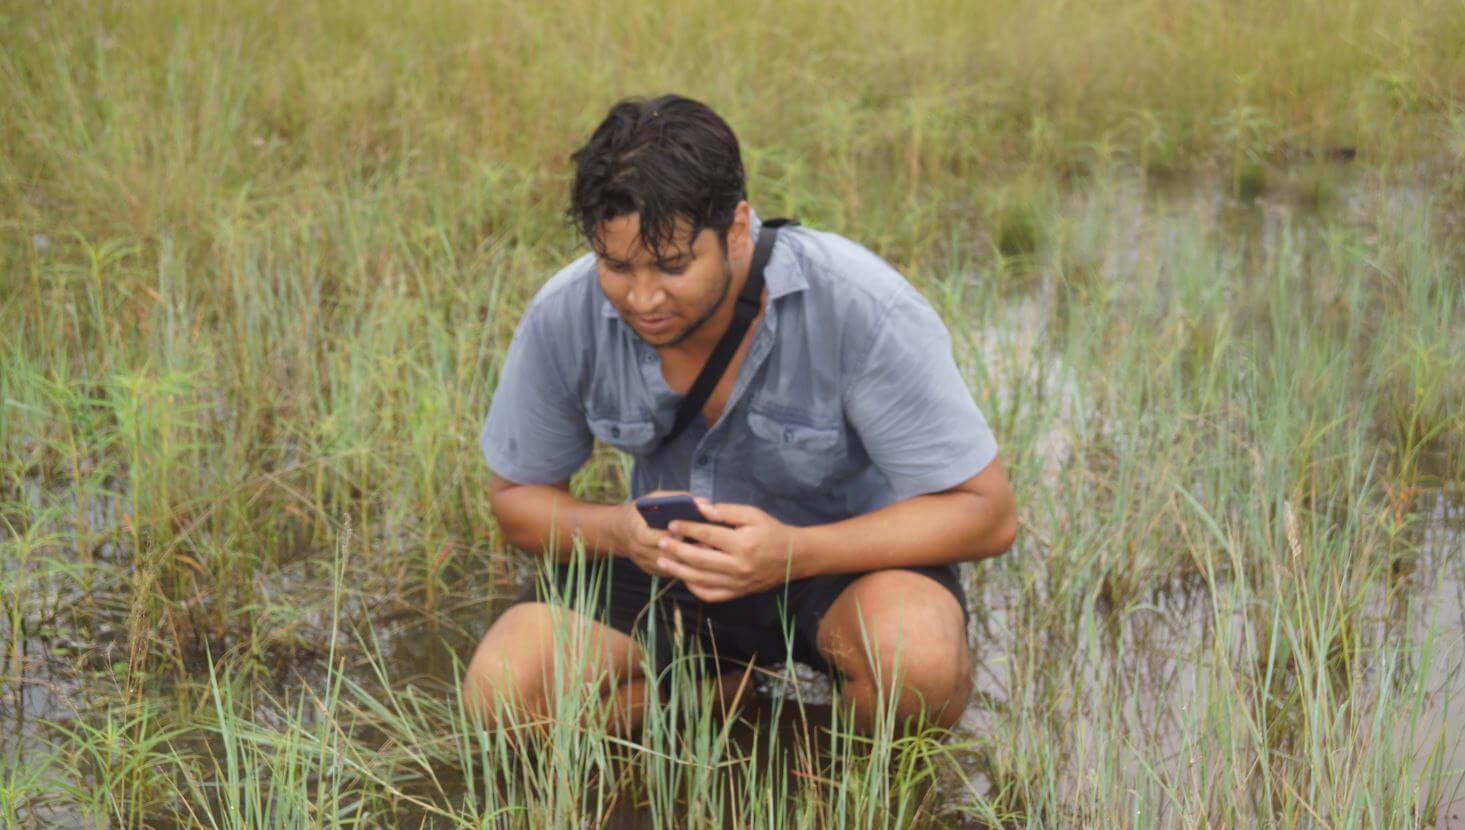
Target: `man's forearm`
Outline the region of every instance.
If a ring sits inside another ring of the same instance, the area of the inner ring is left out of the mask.
[[[570,557],[576,535],[582,537],[587,558],[592,559],[619,554],[612,541],[611,521],[620,506],[583,502],[556,487],[545,485],[522,485],[496,496],[494,511],[507,542],[513,546],[536,552],[551,551],[557,561],[565,561]]]
[[[1018,524],[1012,505],[969,492],[948,492],[917,496],[859,516],[837,522],[800,528],[795,532],[793,574],[801,578],[830,573],[849,573],[910,566],[934,566],[1000,554],[1011,546]]]

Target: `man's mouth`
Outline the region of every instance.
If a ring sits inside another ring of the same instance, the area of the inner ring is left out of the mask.
[[[671,319],[668,315],[660,317],[639,317],[633,319],[633,325],[639,330],[650,333],[656,333],[666,328],[670,325]]]

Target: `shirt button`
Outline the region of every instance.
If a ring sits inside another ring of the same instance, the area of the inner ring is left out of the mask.
[[[791,442],[793,437],[793,431],[790,429],[785,429],[783,433],[783,441],[787,443]]]
[[[656,358],[655,354],[651,352],[646,352],[642,357],[643,362],[649,364],[654,362]]]
[[[709,463],[710,459],[707,454],[701,454],[697,459],[697,464],[700,466],[705,466]]]
[[[619,426],[611,426],[610,432],[613,437],[620,437],[621,432]]]

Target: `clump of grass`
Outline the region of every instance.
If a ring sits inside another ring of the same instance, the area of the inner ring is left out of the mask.
[[[750,746],[734,735],[733,712],[722,715],[692,643],[677,638],[665,671],[657,672],[648,657],[645,726],[635,735],[620,736],[608,729],[615,688],[588,683],[565,684],[544,721],[524,722],[512,707],[497,709],[498,727],[489,729],[459,699],[436,684],[404,684],[392,676],[372,631],[356,631],[370,668],[364,677],[333,657],[348,635],[337,619],[325,672],[292,691],[293,702],[250,684],[233,661],[225,661],[194,694],[207,703],[191,726],[204,731],[202,741],[174,731],[157,736],[158,746],[135,747],[153,760],[156,779],[171,784],[175,801],[154,804],[150,812],[210,826],[231,827],[277,826],[303,821],[319,826],[431,821],[450,826],[579,826],[613,819],[644,821],[653,826],[720,826],[730,820],[749,827],[824,824],[882,827],[891,816],[913,819],[930,811],[924,795],[946,748],[930,730],[895,740],[893,715],[887,708],[874,737],[857,737],[842,718],[837,698],[827,727],[804,731],[801,745],[788,745],[779,729],[757,733]],[[582,677],[591,651],[572,647],[580,627],[564,614],[555,625],[561,644],[554,671]],[[588,567],[562,600],[593,616],[598,580]],[[347,555],[341,553],[334,576],[338,612]],[[74,735],[79,744],[93,746],[94,735]],[[775,720],[784,701],[772,705]]]
[[[1028,202],[1015,199],[1003,199],[994,215],[994,244],[999,254],[1007,259],[1020,260],[1031,258],[1037,253],[1043,237],[1038,211]]]
[[[1036,276],[1036,267],[1048,241],[1053,220],[1053,197],[1047,183],[1024,181],[1013,185],[994,189],[986,199],[986,218],[996,270],[1010,290],[1020,290],[1032,286]]]
[[[1299,207],[1308,212],[1317,213],[1336,205],[1339,197],[1338,172],[1332,165],[1317,161],[1311,161],[1300,164],[1293,175],[1294,198]]]
[[[1121,129],[1130,135],[1136,167],[1147,180],[1163,183],[1175,177],[1182,167],[1179,148],[1171,127],[1163,116],[1148,108],[1140,108],[1127,115]]]
[[[1218,117],[1215,124],[1223,163],[1227,172],[1232,198],[1249,201],[1264,193],[1269,185],[1270,175],[1266,153],[1267,137],[1276,126],[1260,110],[1250,104],[1242,104]]]

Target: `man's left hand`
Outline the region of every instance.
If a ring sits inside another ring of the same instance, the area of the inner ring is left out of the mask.
[[[663,555],[658,563],[668,575],[682,580],[693,594],[705,602],[723,602],[783,584],[786,580],[800,577],[793,564],[795,527],[782,523],[757,507],[739,504],[714,504],[697,497],[698,508],[709,522],[722,522],[733,527],[722,527],[712,524],[679,520],[672,522],[662,543]]]

